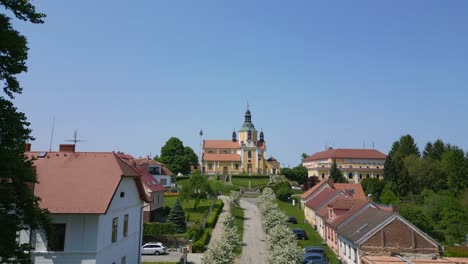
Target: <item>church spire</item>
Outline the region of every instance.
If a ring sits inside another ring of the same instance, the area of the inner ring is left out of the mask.
[[[251,114],[249,107],[249,104],[247,104],[247,110],[246,110],[244,123],[241,129],[241,131],[248,131],[253,130],[251,131],[256,131],[256,130],[251,120],[252,115]]]

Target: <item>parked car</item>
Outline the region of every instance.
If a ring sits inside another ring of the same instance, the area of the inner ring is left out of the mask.
[[[297,224],[297,219],[296,218],[292,216],[288,216],[288,221],[287,219],[288,222],[293,224]]]
[[[326,252],[325,248],[317,246],[309,246],[304,248],[305,253],[317,253],[321,254],[326,255]]]
[[[306,233],[304,229],[300,228],[294,228],[293,227],[292,232],[296,235],[297,239],[307,240],[308,238]]]
[[[324,254],[316,253],[306,253],[304,258],[304,262],[302,263],[307,264],[311,263],[316,264],[328,264],[328,262]]]
[[[166,247],[160,242],[150,242],[143,245],[141,251],[142,254],[152,254],[156,255],[165,254],[166,252]]]

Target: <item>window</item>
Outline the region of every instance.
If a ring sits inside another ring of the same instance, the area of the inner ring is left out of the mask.
[[[251,159],[252,157],[252,153],[249,149],[248,154],[248,158]]]
[[[359,174],[359,179],[363,179],[363,174]]]
[[[341,164],[339,167],[340,168],[342,168]]]
[[[49,241],[48,246],[48,251],[64,251],[64,247],[66,230],[66,224],[53,224],[52,226],[55,232],[54,237]]]
[[[117,241],[118,223],[118,218],[113,218],[112,225],[112,243]]]
[[[213,167],[212,163],[208,163],[208,170],[212,170],[212,165]]]
[[[209,150],[208,153],[210,153],[210,154],[214,152],[211,150]]]
[[[123,237],[126,237],[128,234],[128,220],[129,222],[128,216],[130,215],[126,214],[125,213],[124,218],[123,234]],[[158,197],[159,199],[159,196]]]
[[[353,173],[349,173],[348,176],[349,179],[352,179],[353,177]]]
[[[349,168],[353,168],[353,166],[351,165],[349,165]]]
[[[325,179],[325,173],[322,173],[322,179]]]
[[[371,176],[368,174],[366,174],[366,178],[369,178]]]
[[[164,185],[162,186],[167,185],[167,179],[163,178],[164,179],[160,179],[161,186],[162,185]]]
[[[160,175],[160,167],[156,166],[151,166],[153,167],[149,167],[148,170],[150,174],[155,175]]]
[[[366,167],[369,169],[369,166]]]
[[[126,264],[126,256],[123,256],[121,259],[121,264]]]
[[[239,164],[235,164],[235,170],[238,170],[239,168]]]
[[[377,179],[380,179],[380,175],[378,173],[377,175]]]

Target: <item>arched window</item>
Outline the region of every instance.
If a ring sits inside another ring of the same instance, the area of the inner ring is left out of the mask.
[[[349,173],[348,176],[349,179],[352,179],[353,177],[353,173]]]
[[[251,159],[252,157],[252,153],[249,149],[248,154],[248,158]]]

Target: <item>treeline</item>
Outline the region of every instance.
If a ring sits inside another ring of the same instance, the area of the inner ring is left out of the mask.
[[[389,204],[398,204],[402,215],[424,231],[445,244],[463,243],[465,235],[468,231],[468,155],[459,147],[445,143],[441,140],[427,143],[421,154],[411,135],[405,135],[395,142],[387,156],[384,169],[384,180],[380,181],[376,179],[365,179],[361,183],[367,194],[372,194],[374,201]]]

